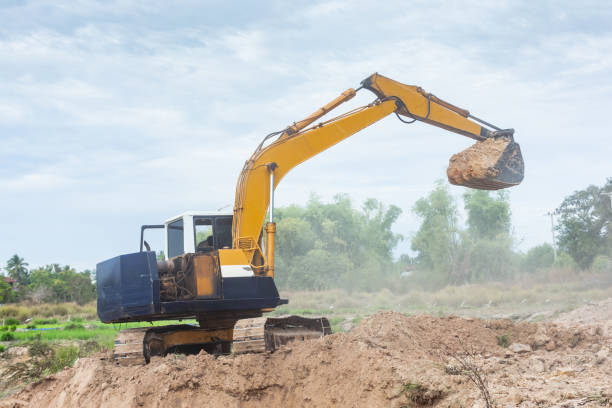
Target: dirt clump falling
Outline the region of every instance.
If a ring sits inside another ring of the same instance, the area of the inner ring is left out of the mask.
[[[509,320],[487,320],[452,317],[408,316],[394,312],[382,312],[365,319],[351,332],[333,334],[320,339],[290,344],[271,354],[252,354],[216,357],[203,353],[189,356],[175,355],[154,359],[146,366],[127,367],[115,366],[106,353],[78,360],[73,367],[31,385],[21,392],[0,402],[0,407],[189,407],[200,406],[223,407],[407,407],[430,406],[440,407],[483,406],[479,392],[460,371],[452,369],[453,356],[463,356],[487,376],[492,399],[500,406],[574,406],[595,407],[612,401],[611,376],[612,369],[611,340],[601,331],[576,327],[568,328],[552,323],[516,323]],[[511,351],[514,343],[521,343],[520,353]]]

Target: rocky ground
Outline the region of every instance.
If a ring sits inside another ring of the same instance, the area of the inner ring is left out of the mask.
[[[393,312],[379,313],[364,320],[350,332],[333,334],[324,338],[285,346],[275,353],[216,357],[202,353],[190,356],[176,355],[154,359],[148,366],[128,367],[115,366],[106,353],[81,359],[71,368],[32,384],[22,391],[0,402],[0,407],[190,407],[197,406],[252,407],[327,406],[350,407],[486,407],[484,394],[488,392],[492,405],[498,407],[589,407],[612,406],[612,299],[562,315],[553,322],[515,322],[508,320],[486,320],[454,317],[408,316]]]

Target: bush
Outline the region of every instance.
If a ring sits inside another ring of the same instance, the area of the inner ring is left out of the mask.
[[[76,323],[69,323],[71,324],[67,324],[64,328],[64,330],[69,330],[84,329],[84,327],[82,324]]]
[[[77,358],[86,356],[101,349],[100,345],[94,341],[87,342],[80,347],[72,346],[52,346],[49,343],[38,338],[29,344],[29,353],[32,358],[32,369],[26,374],[31,378],[37,378],[43,375],[51,374],[61,370],[68,366],[72,366]]]
[[[558,251],[557,257],[553,264],[554,267],[559,268],[570,268],[575,269],[577,266],[576,262],[573,259],[568,253],[560,251],[559,253]]]
[[[21,324],[20,323],[20,321],[16,319],[11,317],[12,318],[9,318],[5,319],[5,325],[9,326],[13,326]]]
[[[79,356],[79,348],[75,346],[66,346],[57,348],[54,358],[51,363],[51,372],[56,372],[61,370],[65,367],[70,366],[74,363]]]
[[[15,332],[16,331],[16,327],[17,326],[14,325],[10,326],[10,330],[11,332]]]
[[[508,347],[510,343],[510,339],[508,334],[497,335],[497,342],[500,347],[506,348]]]
[[[28,329],[35,329],[38,327],[34,324],[29,324],[25,327]]]
[[[540,245],[534,247],[529,250],[522,261],[522,267],[523,271],[528,272],[533,272],[539,269],[551,267],[554,261],[554,248],[548,243]]]
[[[0,341],[11,341],[15,339],[15,335],[13,333],[9,332],[5,332],[0,335]]]
[[[0,345],[0,353],[3,353],[5,351],[5,347],[4,345]]]
[[[81,317],[77,316],[72,316],[69,320],[72,322],[79,323],[83,323],[84,321],[85,320]]]
[[[593,272],[597,273],[601,273],[608,272],[612,271],[612,261],[607,256],[601,255],[599,255],[594,259],[592,267]]]
[[[0,326],[0,331],[8,331],[9,329],[9,327],[5,325],[1,327]]]
[[[62,305],[54,305],[51,309],[53,315],[64,316],[65,316],[68,314],[68,310],[66,306]]]
[[[26,307],[18,306],[10,305],[12,306],[4,306],[0,307],[0,318],[7,318],[12,317],[17,319],[17,325],[21,321],[23,321],[27,319],[29,315],[30,311]]]
[[[35,319],[33,320],[33,324],[38,325],[58,324],[58,319],[56,318],[38,318],[40,319]]]

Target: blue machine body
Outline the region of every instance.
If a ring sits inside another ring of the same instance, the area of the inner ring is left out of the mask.
[[[135,321],[147,321],[196,317],[212,312],[223,312],[236,313],[257,311],[287,303],[286,299],[280,299],[279,294],[272,278],[261,276],[222,278],[220,297],[216,299],[195,299],[165,302],[160,302],[160,291],[156,255],[154,251],[148,251],[117,256],[97,264],[96,271],[98,298],[97,305],[98,315],[101,321],[107,323],[115,323]]]

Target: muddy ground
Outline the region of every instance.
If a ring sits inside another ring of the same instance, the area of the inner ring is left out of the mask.
[[[351,331],[284,347],[272,354],[215,357],[203,353],[191,356],[173,355],[163,358],[155,358],[148,366],[122,367],[114,365],[106,353],[78,360],[73,367],[30,385],[19,393],[0,402],[0,407],[190,407],[199,406],[222,407],[411,407],[424,406],[447,407],[485,407],[483,392],[468,377],[477,372],[484,379],[494,407],[589,407],[612,406],[612,299],[562,315],[553,322],[536,323],[451,317],[407,316],[393,312],[379,313],[364,320]]]

